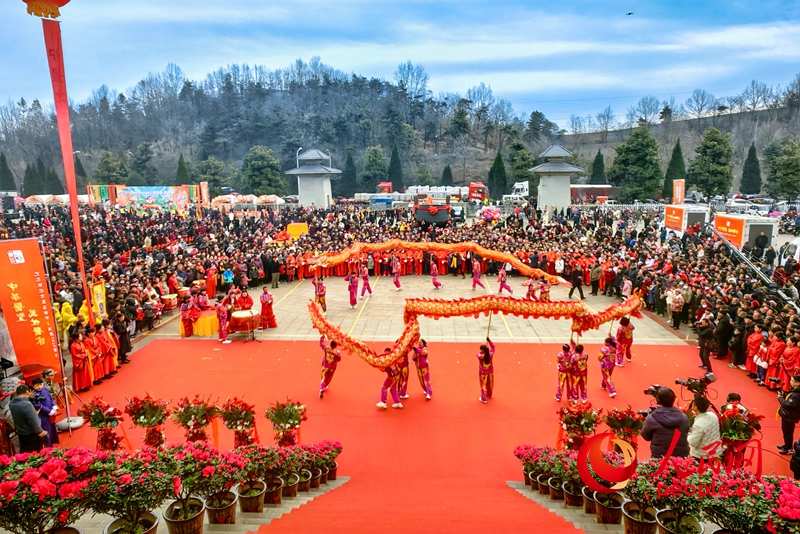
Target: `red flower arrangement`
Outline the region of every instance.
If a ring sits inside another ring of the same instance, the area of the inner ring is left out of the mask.
[[[95,397],[92,401],[85,403],[78,409],[77,414],[85,419],[89,427],[98,429],[98,437],[97,448],[101,450],[112,451],[119,449],[122,439],[116,432],[115,427],[121,423],[123,414],[117,407],[112,406],[105,402],[99,397]]]
[[[578,450],[583,444],[588,436],[594,433],[598,423],[602,410],[592,409],[590,402],[584,405],[568,406],[562,406],[558,413],[561,426],[566,435],[563,441],[564,446],[572,450]]]
[[[720,436],[724,449],[723,464],[729,469],[737,469],[743,467],[745,456],[744,451],[740,450],[748,440],[752,439],[755,434],[761,429],[761,421],[764,417],[751,411],[742,411],[737,405],[733,405],[722,413],[720,417]]]
[[[600,422],[606,424],[617,439],[623,440],[632,445],[635,451],[638,445],[637,438],[640,433],[644,425],[645,417],[633,410],[630,404],[627,409],[623,410],[613,408],[600,418]]]
[[[334,467],[336,463],[336,458],[342,453],[342,444],[336,441],[323,441],[317,447],[322,451],[325,462],[324,465],[330,469]]]
[[[234,397],[233,399],[228,398],[225,404],[221,407],[220,412],[223,422],[228,429],[235,431],[235,447],[243,447],[254,443],[255,439],[254,435],[255,425],[255,409],[254,405],[250,405],[239,399]]]
[[[307,420],[306,410],[306,406],[292,401],[288,396],[285,402],[277,402],[271,407],[266,410],[266,415],[272,424],[275,436],[275,440],[278,446],[291,446],[298,443],[298,431],[302,422]]]
[[[784,477],[775,477],[771,479],[775,484],[774,489],[777,494],[768,514],[767,530],[775,534],[790,533],[800,533],[800,486],[797,481]]]
[[[207,439],[206,428],[219,413],[219,409],[217,405],[209,400],[201,399],[197,394],[191,401],[186,397],[181,400],[178,405],[172,412],[171,416],[174,422],[186,430],[186,438],[188,442],[199,441],[203,441]]]
[[[125,408],[125,412],[131,419],[133,425],[146,429],[144,441],[144,446],[154,447],[158,447],[164,444],[165,438],[162,427],[170,413],[169,405],[170,401],[158,400],[153,398],[148,394],[143,398],[134,397],[130,399],[126,399],[127,405]]]

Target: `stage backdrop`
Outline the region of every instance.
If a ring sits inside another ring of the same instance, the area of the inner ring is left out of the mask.
[[[41,375],[41,370],[49,368],[54,369],[60,376],[60,354],[57,338],[57,332],[43,260],[38,240],[34,239],[0,241],[0,270],[3,274],[0,284],[0,301],[8,327],[11,340],[18,363],[27,382]]]

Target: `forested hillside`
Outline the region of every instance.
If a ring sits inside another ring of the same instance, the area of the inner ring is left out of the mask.
[[[588,180],[599,150],[604,167],[612,165],[616,147],[630,136],[633,125],[645,126],[657,137],[661,180],[678,138],[688,167],[707,125],[732,134],[732,163],[738,175],[753,141],[759,155],[777,143],[777,149],[800,133],[800,77],[783,90],[756,84],[735,97],[717,98],[699,89],[685,104],[645,97],[619,120],[609,106],[594,117],[573,117],[563,129],[538,112],[518,113],[507,100],[495,97],[489,87],[480,82],[464,94],[448,93],[432,94],[424,67],[408,62],[399,66],[392,81],[344,73],[313,59],[308,63],[299,60],[285,70],[233,65],[212,72],[202,81],[187,80],[178,66],[170,65],[161,74],[150,74],[133,87],[121,93],[103,86],[86,100],[73,103],[71,116],[79,182],[154,185],[209,181],[214,192],[227,185],[241,192],[287,194],[297,188],[278,173],[294,166],[298,148],[318,148],[331,154],[334,165],[346,171],[334,185],[335,194],[350,195],[357,191],[373,191],[376,183],[390,178],[396,186],[454,181],[489,180],[493,196],[500,196],[513,181],[535,180],[528,169],[537,163],[535,156],[550,143],[559,142],[576,152],[575,163],[587,169],[587,175],[576,180]],[[60,156],[53,111],[23,97],[0,108],[0,189],[17,187],[25,194],[61,193]]]

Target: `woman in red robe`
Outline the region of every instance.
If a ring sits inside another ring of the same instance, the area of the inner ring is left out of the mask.
[[[768,389],[774,390],[778,389],[778,385],[770,381],[771,378],[778,378],[779,376],[780,360],[786,347],[784,340],[783,341],[784,336],[783,332],[770,332],[770,339],[771,342],[767,351],[768,366],[765,383]]]
[[[272,328],[276,328],[277,324],[273,309],[273,303],[274,301],[273,296],[269,291],[267,287],[265,286],[260,297],[261,307],[261,312],[260,317],[261,321],[260,325],[260,329]]]
[[[73,389],[77,392],[87,391],[91,388],[93,380],[91,365],[90,361],[80,334],[75,333],[70,338],[70,352],[73,365]]]
[[[104,376],[107,378],[116,373],[116,367],[113,360],[113,356],[112,352],[113,344],[108,335],[107,328],[108,321],[104,320],[98,328],[95,337],[99,343],[102,354]]]
[[[84,341],[84,347],[90,358],[92,368],[93,380],[93,385],[98,385],[105,377],[105,372],[103,366],[103,356],[101,347],[99,341],[96,337],[94,328],[88,328],[86,331],[86,335]]]
[[[215,264],[212,264],[206,272],[206,283],[207,295],[212,299],[216,297],[217,285],[217,269]]]

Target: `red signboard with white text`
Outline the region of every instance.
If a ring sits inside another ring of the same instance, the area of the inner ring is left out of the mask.
[[[665,211],[665,220],[664,224],[666,228],[682,232],[683,230],[684,208],[672,206],[666,206]]]

